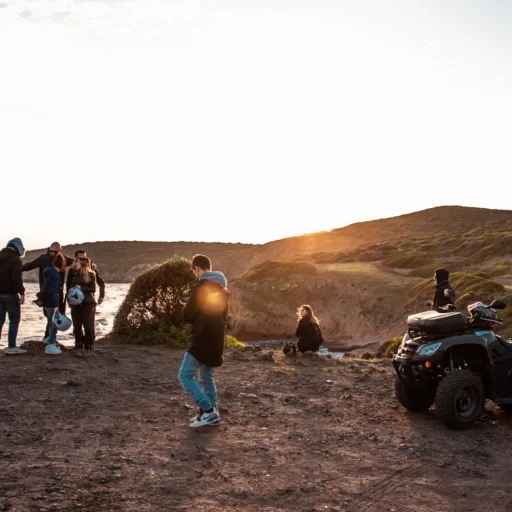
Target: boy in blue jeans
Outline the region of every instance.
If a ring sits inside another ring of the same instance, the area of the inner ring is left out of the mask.
[[[212,272],[211,260],[203,255],[194,255],[192,262],[192,270],[197,280],[192,289],[190,297],[183,309],[183,317],[185,322],[192,325],[189,347],[183,361],[178,377],[180,383],[184,389],[194,400],[199,408],[199,414],[193,418],[190,427],[195,428],[210,425],[220,425],[220,418],[217,406],[217,395],[214,377],[214,370],[222,365],[225,336],[229,304],[229,295],[225,276],[220,272]],[[199,377],[198,382],[194,378],[199,370]]]

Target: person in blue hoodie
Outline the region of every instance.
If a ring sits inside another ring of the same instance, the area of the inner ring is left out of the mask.
[[[57,330],[53,323],[53,316],[59,311],[60,301],[61,279],[60,273],[66,269],[66,261],[63,255],[59,253],[52,260],[52,266],[48,266],[44,269],[43,274],[44,279],[42,289],[37,296],[41,299],[47,320],[47,328],[49,335],[48,340],[48,344],[45,351],[48,354],[60,354],[61,351],[56,342]]]
[[[229,304],[229,295],[226,278],[222,273],[217,271],[213,272],[210,259],[203,255],[194,255],[192,262],[192,270],[197,280],[183,309],[183,320],[192,325],[189,346],[178,375],[179,382],[184,389],[194,400],[199,408],[199,414],[193,418],[190,427],[194,428],[209,425],[220,425],[220,417],[217,406],[217,393],[214,378],[214,369],[223,365],[223,355]],[[199,380],[194,379],[199,371]]]

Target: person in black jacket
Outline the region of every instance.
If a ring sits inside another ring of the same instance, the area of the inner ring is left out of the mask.
[[[80,269],[79,259],[80,257],[84,258],[88,256],[84,250],[77,250],[75,253],[75,257],[74,262],[68,272],[66,283],[66,295],[72,287],[72,283],[75,273]],[[99,306],[104,301],[105,293],[105,283],[96,264],[91,261],[91,268],[96,276],[96,282],[99,288],[100,294],[97,303]],[[96,333],[95,329],[96,323],[96,306],[91,319],[92,324],[93,342],[94,344]]]
[[[61,254],[65,260],[66,267],[72,265],[73,259],[62,254],[62,246],[57,242],[53,242],[46,253],[41,255],[31,262],[24,264],[22,268],[24,272],[39,268],[39,280],[40,292],[43,288],[44,282],[44,275],[43,275],[45,268],[52,267],[54,258],[59,254]],[[64,287],[66,268],[65,268],[59,272],[60,278],[59,303],[59,310],[61,314],[65,314],[66,308],[66,303],[64,295]],[[45,335],[43,341],[48,341],[49,332],[45,330]],[[46,310],[43,311],[46,317]]]
[[[308,305],[302,305],[298,311],[298,315],[299,319],[296,331],[296,335],[299,339],[297,345],[298,351],[303,353],[308,351],[317,352],[323,342],[323,339],[319,324],[319,321],[314,314],[312,308]]]
[[[435,293],[432,301],[429,301],[433,311],[434,310],[440,312],[446,312],[450,309],[446,306],[454,305],[456,299],[455,294],[449,282],[449,271],[445,269],[441,268],[434,271],[434,280],[436,287]]]
[[[199,408],[199,415],[193,418],[190,427],[201,427],[207,425],[220,425],[220,418],[217,406],[217,394],[214,378],[214,369],[222,365],[229,303],[229,295],[225,276],[220,272],[212,272],[212,267],[209,258],[203,255],[195,255],[192,261],[192,269],[197,280],[192,289],[191,294],[183,309],[183,318],[186,323],[192,324],[189,346],[178,375],[179,382],[195,401]],[[194,378],[199,370],[199,384]]]
[[[87,351],[93,350],[95,338],[93,318],[96,305],[95,297],[96,287],[96,275],[92,269],[90,260],[86,257],[78,257],[79,266],[73,274],[71,288],[75,287],[81,289],[84,294],[84,301],[79,305],[71,306],[71,314],[73,322],[75,341],[75,348],[79,349],[82,348]]]
[[[14,238],[8,242],[7,246],[0,251],[0,338],[7,314],[9,318],[8,347],[5,354],[21,354],[27,352],[20,348],[16,347],[16,342],[21,315],[21,306],[25,300],[25,289],[23,283],[21,258],[24,257],[25,251],[22,241],[18,238]]]

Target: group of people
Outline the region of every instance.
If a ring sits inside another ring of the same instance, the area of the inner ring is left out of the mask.
[[[94,325],[96,304],[95,295],[98,285],[100,290],[99,304],[105,296],[105,284],[97,268],[83,251],[76,251],[74,259],[63,255],[61,246],[57,243],[52,244],[46,253],[29,263],[22,265],[21,259],[26,252],[20,239],[16,238],[9,241],[6,248],[0,251],[0,335],[7,313],[10,321],[7,353],[24,353],[22,349],[16,347],[17,332],[20,319],[20,307],[25,300],[22,272],[38,268],[40,289],[37,303],[43,307],[47,322],[44,341],[48,343],[46,353],[57,354],[61,352],[56,343],[55,315],[64,315],[66,308],[65,283],[67,291],[79,289],[84,295],[80,305],[71,305],[76,348],[92,349],[95,341]],[[212,264],[207,256],[198,254],[193,257],[191,267],[196,280],[189,297],[182,299],[184,321],[192,325],[189,345],[178,374],[178,380],[185,391],[192,397],[200,410],[191,420],[190,427],[194,428],[220,424],[220,418],[214,374],[215,369],[222,365],[229,305],[229,295],[226,279],[222,272],[212,270]],[[310,305],[303,305],[298,310],[297,343],[284,346],[284,352],[316,352],[324,341],[318,321]],[[434,274],[436,290],[433,300],[425,304],[438,311],[444,311],[455,302],[455,295],[448,281],[449,273],[444,269],[437,269]],[[71,267],[65,280],[66,267]]]
[[[57,325],[66,312],[66,296],[72,290],[80,290],[81,294],[80,304],[75,302],[70,306],[76,349],[93,350],[95,339],[95,323],[96,305],[103,302],[105,294],[105,283],[96,265],[91,262],[84,250],[77,250],[73,258],[64,255],[60,244],[55,242],[41,255],[31,262],[22,265],[22,259],[25,255],[25,248],[20,238],[14,238],[8,242],[6,247],[0,251],[0,336],[7,315],[9,319],[8,346],[5,354],[21,354],[26,352],[16,344],[21,315],[21,306],[25,301],[25,288],[23,282],[23,272],[39,269],[39,291],[34,303],[41,307],[46,318],[46,323],[43,341],[47,346],[45,350],[47,354],[60,354],[61,350],[57,343]],[[99,297],[97,303],[95,296],[98,287]],[[66,271],[69,267],[66,280]]]

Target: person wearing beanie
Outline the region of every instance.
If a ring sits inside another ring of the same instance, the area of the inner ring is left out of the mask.
[[[432,310],[440,312],[447,312],[446,306],[453,305],[455,304],[455,294],[449,282],[449,271],[443,268],[435,269],[434,276],[434,280],[436,288],[432,302],[431,300]]]
[[[8,342],[8,347],[5,354],[24,354],[26,351],[16,346],[16,342],[21,315],[21,306],[25,300],[25,289],[23,284],[21,259],[25,254],[25,249],[22,242],[19,238],[14,238],[8,242],[6,247],[0,251],[0,339],[7,314],[9,319]]]

